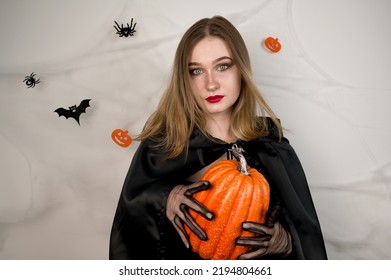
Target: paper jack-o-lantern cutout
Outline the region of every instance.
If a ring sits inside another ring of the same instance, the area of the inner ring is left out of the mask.
[[[270,51],[274,53],[279,52],[281,49],[281,44],[278,40],[278,38],[269,37],[265,39],[264,44],[266,48]]]
[[[127,130],[117,129],[115,129],[112,133],[112,135],[111,136],[113,141],[118,145],[122,147],[127,147],[132,143],[132,139],[129,135]]]

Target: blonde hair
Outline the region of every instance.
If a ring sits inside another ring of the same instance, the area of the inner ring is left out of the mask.
[[[191,26],[184,34],[178,46],[175,56],[171,78],[156,110],[147,121],[141,133],[134,139],[139,140],[149,139],[156,143],[156,147],[164,153],[167,158],[173,158],[187,150],[189,139],[195,128],[199,129],[205,136],[210,137],[205,128],[205,121],[202,108],[198,106],[193,93],[191,77],[189,71],[190,55],[195,45],[202,39],[208,36],[215,36],[224,40],[231,51],[233,60],[238,69],[242,79],[240,96],[234,106],[231,118],[232,130],[237,138],[246,141],[269,135],[269,127],[266,118],[258,118],[259,113],[263,116],[269,116],[278,129],[280,138],[282,137],[282,128],[276,116],[259,91],[253,78],[248,50],[242,37],[236,28],[226,19],[220,16],[201,19]]]

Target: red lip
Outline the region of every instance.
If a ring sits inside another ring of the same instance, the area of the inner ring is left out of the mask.
[[[213,95],[215,96],[211,96],[207,98],[206,97],[206,101],[210,103],[216,103],[222,100],[225,97],[222,95]]]

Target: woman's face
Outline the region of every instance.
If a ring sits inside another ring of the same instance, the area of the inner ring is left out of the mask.
[[[203,108],[212,116],[229,116],[232,110],[232,106],[237,100],[240,94],[241,86],[241,79],[239,71],[233,61],[231,53],[225,42],[221,39],[217,37],[206,37],[197,43],[191,53],[190,58],[189,69],[192,79],[194,87],[194,93],[198,104]]]

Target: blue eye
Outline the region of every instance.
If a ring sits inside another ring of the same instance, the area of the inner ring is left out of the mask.
[[[200,69],[191,69],[190,72],[192,75],[198,75],[202,73],[202,70]]]
[[[223,65],[219,65],[218,68],[219,71],[224,71],[228,69],[229,67],[229,65],[227,64],[221,64]]]

